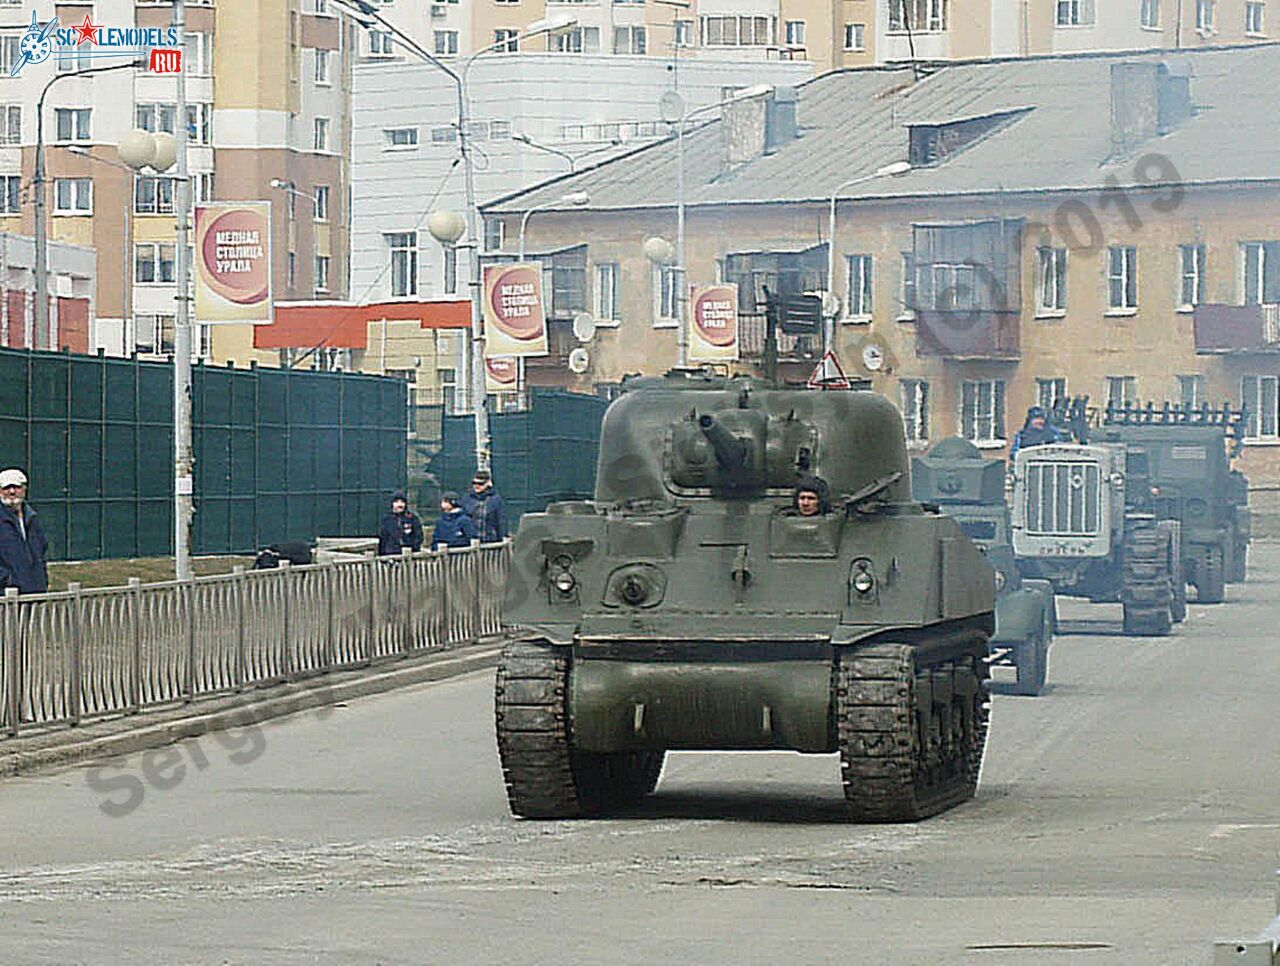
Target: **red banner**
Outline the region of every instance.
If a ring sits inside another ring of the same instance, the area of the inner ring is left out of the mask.
[[[719,362],[734,361],[739,358],[738,331],[738,289],[736,284],[716,284],[694,288],[690,299],[688,353],[688,360],[692,362]]]

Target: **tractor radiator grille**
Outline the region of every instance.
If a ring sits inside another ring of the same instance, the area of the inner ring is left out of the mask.
[[[1100,472],[1098,464],[1090,462],[1037,462],[1028,464],[1024,514],[1026,534],[1038,536],[1096,536],[1100,528]]]

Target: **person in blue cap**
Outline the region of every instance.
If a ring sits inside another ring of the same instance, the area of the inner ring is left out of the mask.
[[[1033,405],[1028,409],[1024,426],[1015,435],[1010,454],[1011,461],[1020,449],[1029,447],[1054,443],[1061,441],[1061,435],[1048,421],[1046,409],[1038,405]]]

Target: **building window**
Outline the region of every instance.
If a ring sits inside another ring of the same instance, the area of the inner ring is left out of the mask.
[[[849,51],[861,51],[865,49],[865,23],[844,23],[844,50]]]
[[[22,202],[22,180],[20,175],[0,176],[0,213],[7,214],[20,214]]]
[[[773,46],[775,41],[776,25],[776,18],[764,16],[705,16],[701,17],[702,31],[702,42],[704,46]]]
[[[1243,283],[1242,304],[1275,304],[1280,302],[1280,242],[1248,242],[1241,245],[1243,264],[1242,279]]]
[[[330,119],[318,117],[314,119],[313,151],[328,151],[329,147],[329,133]]]
[[[159,103],[140,103],[135,106],[135,126],[150,132],[160,132],[175,133],[177,112],[176,105]]]
[[[900,301],[898,319],[905,321],[914,319],[916,307],[916,274],[914,256],[913,252],[901,252]]]
[[[396,298],[417,295],[418,253],[415,232],[402,233],[388,233],[383,236],[389,252],[389,264],[391,280],[391,295]]]
[[[23,57],[20,47],[22,31],[0,33],[0,72],[5,76],[11,76],[13,68]],[[61,68],[61,54],[58,61]]]
[[[188,105],[187,110],[188,139],[192,144],[208,145],[212,143],[211,132],[213,105],[208,103]]]
[[[1261,2],[1247,2],[1245,6],[1245,30],[1248,35],[1261,35],[1265,34],[1264,19],[1264,10],[1265,4]]]
[[[296,289],[296,253],[292,251],[288,251],[286,258],[286,285],[289,290]]]
[[[677,47],[686,48],[694,46],[694,21],[685,19],[679,19],[675,21],[675,43]]]
[[[214,199],[214,186],[215,182],[213,172],[201,173],[196,175],[197,199],[202,202],[210,201]]]
[[[432,128],[431,133],[431,139],[433,144],[452,143],[457,140],[457,130],[456,126],[442,126]]]
[[[314,263],[314,287],[317,292],[327,292],[329,289],[329,277],[330,257],[326,255],[316,255]]]
[[[494,30],[494,44],[497,52],[516,52],[520,49],[518,40],[519,34],[518,30],[506,28],[500,28]]]
[[[314,79],[316,84],[326,86],[330,85],[330,52],[326,49],[317,49],[314,51],[315,57],[315,64]]]
[[[452,245],[442,246],[443,252],[442,266],[443,270],[443,289],[445,294],[452,295],[457,293],[457,248]]]
[[[170,178],[135,175],[134,212],[140,214],[172,214],[174,210],[174,180]]]
[[[457,378],[455,369],[437,369],[437,381],[445,414],[451,414],[456,411],[457,395]]]
[[[136,314],[134,318],[134,349],[137,353],[150,355],[169,354],[173,353],[173,337],[176,321],[174,315]]]
[[[1039,247],[1038,253],[1037,310],[1039,314],[1055,314],[1065,312],[1066,308],[1067,278],[1067,248]]]
[[[936,32],[945,31],[947,24],[947,0],[889,0],[889,32]]]
[[[501,250],[504,242],[504,222],[497,218],[484,219],[484,249],[488,252],[495,252]]]
[[[599,53],[599,27],[576,27],[569,30],[556,33],[552,39],[553,49],[558,52],[571,53]]]
[[[22,129],[22,109],[20,105],[0,105],[0,144],[7,145],[21,145]]]
[[[1108,249],[1108,305],[1110,310],[1126,312],[1136,309],[1138,304],[1137,289],[1137,249],[1131,246],[1113,246]]]
[[[82,215],[93,214],[93,181],[89,178],[57,178],[55,182],[55,214]]]
[[[1203,296],[1205,261],[1205,246],[1201,244],[1193,244],[1179,246],[1180,260],[1180,284],[1179,307],[1190,308],[1200,304]]]
[[[974,442],[1003,442],[1005,431],[1004,407],[1005,403],[1005,384],[1003,380],[964,380],[962,384],[960,421],[962,437]]]
[[[93,58],[86,48],[82,50],[78,46],[74,49],[60,48],[57,53],[57,72],[62,73],[72,73],[85,70],[93,65]]]
[[[182,68],[190,75],[197,76],[213,76],[213,34],[208,32],[187,32],[184,39],[184,48]]]
[[[618,263],[601,263],[596,265],[596,299],[595,312],[597,319],[605,322],[616,321],[620,318],[618,300],[617,282],[618,278]]]
[[[673,266],[654,266],[652,277],[653,295],[653,318],[655,326],[666,326],[675,325],[679,317],[679,271]]]
[[[404,128],[383,129],[387,149],[406,149],[418,147],[419,132],[417,127],[402,127]]]
[[[1160,22],[1160,0],[1141,0],[1140,20],[1142,28],[1153,29],[1158,29]]]
[[[458,51],[458,30],[438,30],[433,32],[435,54],[445,56],[456,55]]]
[[[1213,33],[1215,28],[1215,0],[1196,0],[1196,25],[1198,30],[1204,33]]]
[[[1205,402],[1205,376],[1197,374],[1177,375],[1179,391],[1179,402],[1182,409],[1197,409]]]
[[[389,31],[372,29],[368,31],[369,47],[370,56],[392,56],[393,34]]]
[[[1053,377],[1051,378],[1039,378],[1035,379],[1037,404],[1046,410],[1051,412],[1058,404],[1067,402],[1066,378]]]
[[[1266,438],[1273,439],[1280,435],[1280,399],[1278,399],[1278,378],[1274,376],[1244,376],[1241,381],[1241,404],[1246,413],[1245,435],[1249,438]]]
[[[313,198],[314,220],[320,222],[324,222],[329,220],[329,204],[330,190],[328,185],[318,185],[313,187]]]
[[[1092,25],[1095,21],[1094,0],[1056,0],[1056,21],[1058,26],[1085,26]]]
[[[646,28],[642,26],[624,26],[614,28],[613,50],[615,54],[629,54],[642,55],[646,53]]]
[[[929,438],[929,383],[923,380],[903,379],[900,383],[900,402],[907,442],[926,442]]]
[[[1106,376],[1106,404],[1108,408],[1121,408],[1135,405],[1137,396],[1135,376]]]
[[[172,284],[175,279],[175,246],[171,244],[151,243],[137,243],[135,247],[135,257],[134,280],[135,284]]]
[[[872,256],[867,254],[846,255],[847,285],[845,307],[845,317],[849,319],[868,319],[872,314],[872,287],[873,265]]]
[[[790,47],[805,47],[805,21],[801,20],[790,20],[785,22],[785,37],[786,45]]]
[[[64,142],[75,141],[83,142],[91,139],[90,130],[91,108],[56,108],[55,112],[56,132],[56,140]]]

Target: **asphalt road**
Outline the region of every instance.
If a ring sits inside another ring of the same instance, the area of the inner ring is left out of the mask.
[[[491,673],[376,697],[96,768],[88,767],[0,784],[0,963],[365,963],[602,961],[924,963],[1207,963],[1213,938],[1253,934],[1274,916],[1274,871],[1280,867],[1280,576],[1280,544],[1257,547],[1249,584],[1233,588],[1227,606],[1191,606],[1188,622],[1167,640],[1117,638],[1119,610],[1063,602],[1072,630],[1051,651],[1050,690],[1040,699],[997,696],[980,794],[974,802],[917,827],[859,827],[843,823],[836,761],[788,754],[672,755],[657,793],[638,817],[606,821],[533,823],[508,816],[491,729]]]

